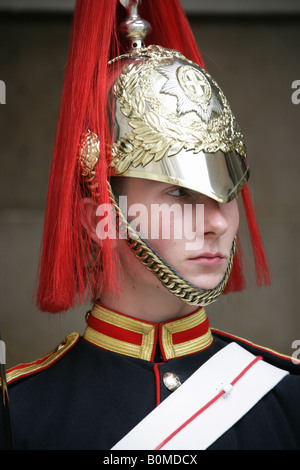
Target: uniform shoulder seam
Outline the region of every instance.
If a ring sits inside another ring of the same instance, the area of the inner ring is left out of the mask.
[[[33,362],[20,364],[12,368],[7,370],[6,375],[7,384],[10,384],[25,377],[30,376],[36,373],[46,369],[55,363],[67,353],[77,342],[79,338],[79,333],[71,333],[53,350],[48,354],[44,357],[40,358]],[[0,379],[0,388],[2,384]]]
[[[211,328],[212,333],[215,333],[223,337],[226,337],[232,340],[236,340],[246,345],[272,355],[280,359],[286,360],[291,362],[295,365],[300,365],[300,361],[298,359],[292,358],[293,357],[278,352],[270,348],[262,346],[250,341],[236,335],[219,330],[215,328]]]

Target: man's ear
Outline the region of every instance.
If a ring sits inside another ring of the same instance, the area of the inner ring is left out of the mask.
[[[96,214],[97,206],[94,200],[90,198],[84,198],[81,202],[81,221],[82,225],[85,229],[93,241],[99,244],[99,239],[96,232],[96,224],[97,226]]]

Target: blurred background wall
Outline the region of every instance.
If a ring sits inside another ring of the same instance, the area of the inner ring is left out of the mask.
[[[300,259],[299,255],[300,157],[300,105],[292,102],[292,83],[300,78],[300,2],[291,0],[267,1],[229,0],[217,1],[185,0],[184,5],[208,70],[222,87],[245,134],[251,168],[251,185],[262,234],[273,274],[272,287],[257,289],[253,279],[248,290],[238,294],[228,295],[207,309],[211,325],[289,355],[296,351],[292,345],[295,340],[300,340],[300,325],[298,299]],[[7,367],[36,359],[52,350],[64,336],[72,331],[83,333],[85,326],[85,314],[89,305],[61,315],[53,316],[37,311],[32,301],[42,232],[49,166],[57,121],[74,1],[70,0],[0,0],[0,79],[6,84],[6,104],[0,105],[0,228],[0,329],[6,344]]]

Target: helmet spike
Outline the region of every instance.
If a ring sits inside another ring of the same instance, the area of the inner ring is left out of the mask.
[[[144,47],[145,45],[144,41],[150,31],[151,27],[149,23],[145,20],[140,17],[138,12],[139,0],[120,0],[120,2],[127,11],[127,18],[121,24],[119,29],[120,33],[128,42],[128,47],[129,51],[135,50]]]

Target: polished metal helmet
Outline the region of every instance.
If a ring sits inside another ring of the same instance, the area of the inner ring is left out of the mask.
[[[144,47],[144,40],[150,28],[149,24],[140,18],[137,11],[138,1],[119,0],[127,8],[128,17],[122,24],[120,28],[129,42],[128,53],[114,59],[110,63],[110,74],[116,78],[110,92],[108,119],[112,120],[113,132],[111,150],[111,161],[109,172],[111,176],[142,178],[178,185],[204,194],[222,203],[228,202],[237,196],[249,177],[249,168],[246,156],[246,149],[242,133],[224,94],[214,79],[199,65],[189,60],[177,51],[168,49],[155,45]],[[90,132],[85,134],[81,144],[80,157],[85,178],[92,185],[93,170],[99,156],[99,147],[96,135]]]
[[[224,94],[215,81],[198,65],[188,60],[179,52],[156,46],[150,46],[116,59],[123,64],[122,71],[113,87],[114,105],[114,135],[112,149],[111,175],[148,179],[181,186],[204,194],[222,203],[231,201],[246,183],[249,173],[243,136]]]

